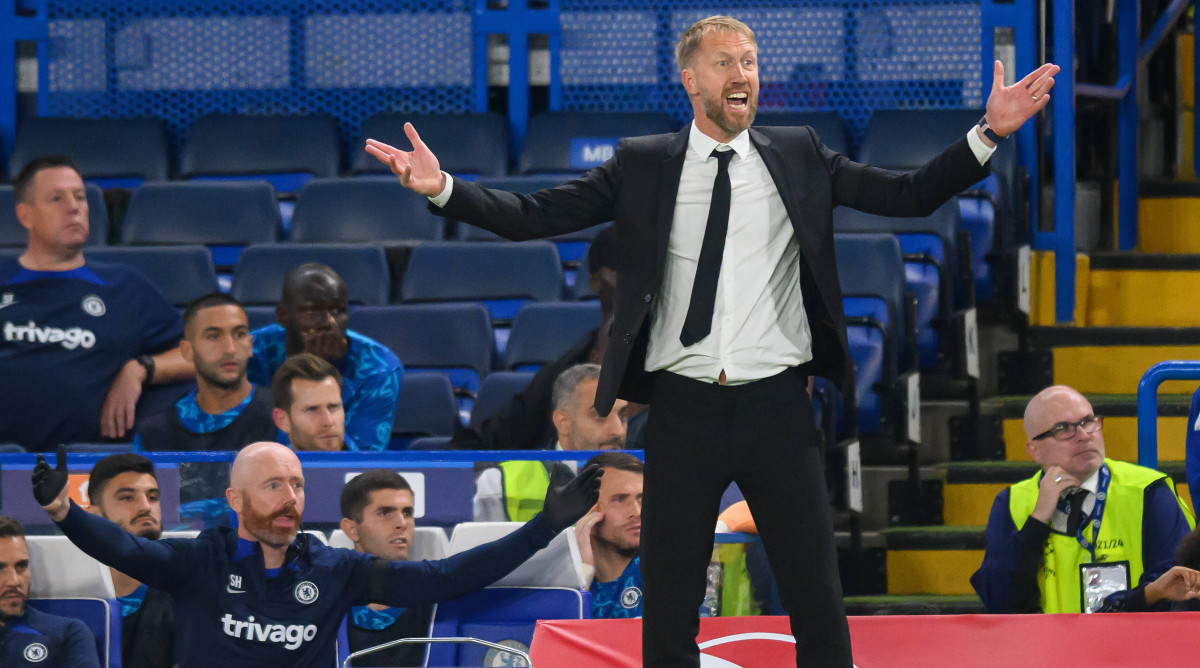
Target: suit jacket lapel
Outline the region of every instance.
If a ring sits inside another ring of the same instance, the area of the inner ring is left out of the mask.
[[[653,222],[655,226],[655,251],[656,271],[654,285],[660,285],[662,278],[662,269],[666,256],[673,219],[674,209],[677,201],[679,185],[691,127],[690,122],[670,140],[666,154],[659,166],[658,181],[658,202],[656,216]]]
[[[798,204],[807,196],[807,184],[805,180],[789,180],[786,164],[775,143],[758,130],[751,128],[749,132],[750,138],[760,155],[780,195],[800,245],[802,255],[806,248],[811,247],[805,237],[806,228],[800,224],[803,219],[797,216],[802,210]]]

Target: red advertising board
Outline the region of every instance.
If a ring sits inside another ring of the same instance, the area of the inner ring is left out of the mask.
[[[851,617],[850,624],[856,668],[1006,667],[1057,668],[1064,666],[1129,667],[1163,666],[1169,668],[1200,665],[1200,613],[1128,613],[1088,615],[988,615]],[[532,644],[533,665],[537,668],[640,668],[641,628],[640,620],[539,621]],[[794,646],[787,618],[780,617],[702,618],[698,640],[702,655],[701,668],[778,668],[795,664]]]

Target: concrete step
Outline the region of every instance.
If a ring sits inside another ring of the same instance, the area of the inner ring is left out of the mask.
[[[1148,253],[1092,253],[1090,260],[1085,324],[1089,327],[1165,327],[1172,328],[1200,326],[1200,301],[1194,298],[1200,291],[1200,254],[1175,254]]]
[[[969,579],[982,562],[985,544],[983,527],[906,527],[881,530],[887,549],[887,594],[895,595],[974,595]]]

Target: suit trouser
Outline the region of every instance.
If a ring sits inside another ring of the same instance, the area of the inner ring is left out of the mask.
[[[806,377],[793,369],[743,386],[724,386],[694,380],[666,372],[657,372],[652,389],[646,439],[641,565],[644,585],[643,658],[644,667],[697,668],[700,652],[695,641],[720,500],[730,482],[736,482],[747,500],[766,551],[796,640],[797,666],[852,667],[850,640],[838,571],[830,508]]]

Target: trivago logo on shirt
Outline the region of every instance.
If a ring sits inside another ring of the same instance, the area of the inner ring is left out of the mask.
[[[58,343],[68,350],[73,350],[78,347],[89,349],[95,345],[96,341],[95,335],[91,330],[75,327],[64,329],[49,326],[43,327],[39,326],[31,320],[23,326],[6,321],[3,330],[4,339],[8,342],[51,343]]]
[[[306,641],[312,641],[316,636],[319,629],[314,625],[296,625],[262,624],[255,622],[255,616],[251,616],[245,621],[235,619],[227,612],[221,619],[224,633],[229,636],[260,642],[267,642],[281,644],[288,650],[298,649]]]

